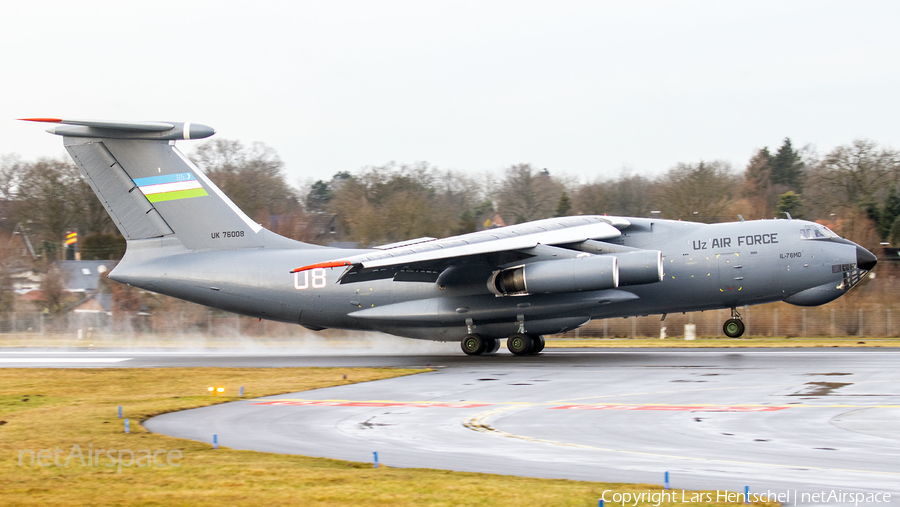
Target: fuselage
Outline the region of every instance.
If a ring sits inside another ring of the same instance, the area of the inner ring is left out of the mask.
[[[397,281],[391,278],[351,283],[337,283],[344,268],[320,268],[291,274],[295,267],[356,255],[367,250],[344,250],[329,248],[246,248],[233,250],[191,251],[174,242],[168,247],[157,241],[145,249],[140,242],[130,243],[126,257],[110,275],[114,280],[201,304],[254,317],[299,324],[313,329],[334,328],[379,331],[412,338],[455,341],[474,328],[484,336],[504,337],[521,330],[541,335],[571,330],[593,319],[708,310],[783,301],[804,305],[824,304],[844,294],[859,278],[860,264],[875,261],[869,252],[813,223],[800,220],[767,220],[712,224],[630,217],[620,236],[607,242],[610,246],[662,251],[664,268],[662,281],[593,291],[497,296],[487,285],[499,266],[476,262],[463,263],[445,270],[436,281]],[[556,248],[551,255],[563,258],[587,255],[574,249]]]

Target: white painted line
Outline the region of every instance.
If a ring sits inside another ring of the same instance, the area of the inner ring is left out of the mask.
[[[737,354],[756,355],[782,355],[811,354],[820,355],[827,354],[831,355],[850,354],[900,354],[900,350],[883,348],[854,348],[850,350],[823,350],[815,347],[801,348],[788,348],[780,350],[749,350],[745,349],[712,347],[699,349],[690,347],[673,349],[665,348],[638,348],[631,350],[611,350],[601,347],[593,348],[589,350],[560,350],[556,347],[545,348],[542,354],[546,353],[563,355],[570,354],[657,354],[682,355],[691,353],[702,354],[726,354],[733,355]],[[570,347],[573,349],[581,347]]]
[[[108,358],[96,357],[86,358],[64,357],[49,358],[33,357],[18,357],[6,358],[0,357],[0,363],[116,363],[130,360],[133,358],[120,358],[112,357]]]

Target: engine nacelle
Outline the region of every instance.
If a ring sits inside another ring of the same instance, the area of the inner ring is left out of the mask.
[[[488,282],[488,287],[494,294],[507,295],[537,293],[561,293],[600,290],[615,288],[619,285],[619,274],[617,256],[587,256],[574,258],[538,262],[495,272]]]
[[[664,274],[664,264],[662,258],[662,251],[647,250],[634,252],[617,254],[619,274],[619,286],[638,285],[659,282],[663,280]]]

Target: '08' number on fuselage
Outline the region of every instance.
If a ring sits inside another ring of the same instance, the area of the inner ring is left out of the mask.
[[[310,288],[310,282],[313,289],[325,288],[326,284],[326,270],[323,268],[316,268],[310,271],[296,272],[294,274],[294,287],[298,290],[304,290]]]

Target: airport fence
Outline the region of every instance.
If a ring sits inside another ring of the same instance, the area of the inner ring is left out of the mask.
[[[31,311],[0,312],[0,339],[5,344],[47,343],[41,346],[53,346],[53,339],[62,343],[68,340],[87,340],[106,344],[180,346],[185,343],[230,346],[247,340],[266,341],[277,344],[322,340],[372,338],[373,334],[329,330],[314,332],[296,325],[249,318],[169,298],[162,298],[148,311],[132,312],[76,311],[59,314]],[[745,336],[802,338],[807,337],[899,337],[900,330],[900,267],[892,264],[880,268],[878,276],[873,273],[846,295],[824,306],[804,308],[781,303],[738,308],[746,327]],[[659,338],[663,326],[668,337],[683,337],[685,324],[695,324],[697,337],[723,337],[722,325],[731,315],[729,308],[711,311],[669,314],[662,323],[658,315],[593,320],[585,326],[556,337],[574,338]]]
[[[42,337],[139,339],[143,337],[197,337],[206,339],[293,338],[311,335],[310,331],[296,325],[261,320],[200,307],[189,311],[127,312],[112,314],[104,312],[53,314],[34,312],[0,312],[0,337]],[[745,336],[782,337],[900,337],[900,304],[886,302],[881,304],[844,306],[828,305],[820,307],[802,308],[781,303],[739,308],[746,327]],[[695,324],[697,337],[722,337],[722,325],[732,315],[729,309],[668,315],[663,322],[658,315],[594,320],[581,328],[565,333],[565,338],[636,338],[659,337],[664,326],[668,337],[683,336],[685,323]],[[335,333],[325,332],[316,335],[330,336]]]
[[[845,307],[829,306],[802,308],[780,303],[738,308],[746,328],[744,336],[779,337],[900,337],[900,304],[882,304],[863,307]],[[566,337],[599,338],[627,338],[660,337],[663,326],[668,337],[683,336],[685,324],[695,324],[697,337],[725,337],[722,328],[726,320],[731,318],[731,310],[725,309],[709,311],[667,315],[663,322],[660,315],[597,320],[592,321],[578,330],[568,333]]]

